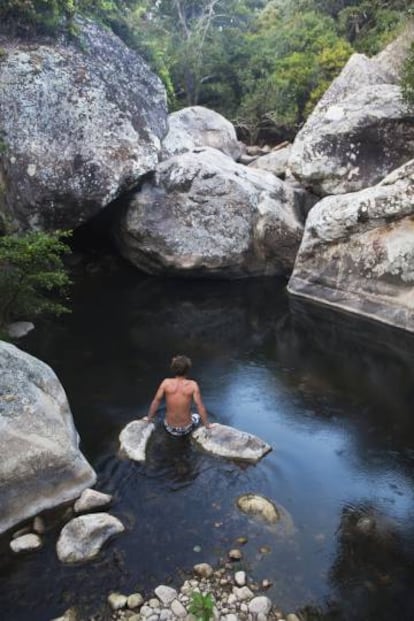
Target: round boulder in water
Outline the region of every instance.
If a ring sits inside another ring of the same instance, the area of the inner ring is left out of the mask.
[[[243,495],[238,498],[236,503],[238,508],[243,512],[247,514],[257,516],[270,524],[274,524],[280,520],[280,514],[274,503],[263,496],[251,493]]]

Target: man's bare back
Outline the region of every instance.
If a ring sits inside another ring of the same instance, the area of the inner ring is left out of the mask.
[[[194,402],[200,415],[202,423],[209,429],[210,425],[208,422],[207,412],[202,401],[199,387],[196,381],[187,378],[186,375],[179,374],[172,378],[167,378],[162,381],[151,404],[148,414],[143,420],[151,420],[155,415],[163,399],[165,398],[166,404],[166,422],[168,426],[176,428],[186,428],[192,424],[191,411],[192,403]],[[172,367],[174,370],[174,361],[185,357],[180,356],[173,359]],[[191,366],[191,361],[187,359],[189,363]]]

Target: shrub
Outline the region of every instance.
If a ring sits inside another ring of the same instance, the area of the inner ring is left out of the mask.
[[[190,613],[194,615],[198,621],[210,621],[213,616],[213,612],[214,602],[211,593],[203,594],[198,591],[193,591],[191,595],[191,601],[188,609]]]
[[[63,254],[69,251],[64,239],[70,236],[68,232],[57,231],[53,233],[32,232],[21,235],[14,234],[0,237],[0,329],[5,327],[9,321],[22,318],[28,318],[44,313],[59,315],[68,311],[67,307],[58,301],[58,295],[65,295],[70,280],[62,261]]]

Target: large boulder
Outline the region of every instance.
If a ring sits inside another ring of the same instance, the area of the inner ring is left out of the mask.
[[[201,106],[192,106],[170,114],[168,119],[169,125],[169,131],[163,141],[162,158],[167,159],[175,155],[193,150],[198,147],[209,147],[217,149],[236,160],[240,157],[241,151],[234,126],[224,117],[217,112]]]
[[[164,88],[142,59],[109,30],[89,21],[82,20],[77,23],[77,37],[70,40],[18,42],[1,35],[0,83],[8,87],[0,89],[1,160],[0,165],[0,226],[3,219],[3,228],[34,229],[74,228],[97,213],[121,193],[135,184],[140,177],[156,166],[162,138],[167,130],[167,112]]]
[[[43,510],[51,508],[78,497],[83,490],[95,482],[96,475],[79,450],[79,441],[65,393],[57,377],[47,365],[10,344],[0,341],[0,442],[1,450],[0,473],[0,533]]]
[[[402,37],[376,57],[370,59],[360,54],[354,54],[341,73],[328,89],[295,139],[289,163],[292,172],[305,186],[311,188],[320,195],[339,194],[357,191],[376,184],[386,175],[414,157],[414,113],[408,109],[402,98],[399,83],[399,70],[410,41],[414,41],[414,28],[408,28]]]
[[[176,274],[203,277],[215,276],[234,278],[253,275],[290,274],[302,234],[302,225],[299,219],[301,197],[297,197],[294,189],[270,173],[251,169],[239,164],[215,149],[205,148],[176,156],[160,164],[155,177],[144,184],[140,192],[135,195],[120,224],[117,239],[120,249],[124,256],[140,269],[151,274]]]
[[[317,203],[309,213],[302,243],[288,287],[290,293],[379,320],[414,332],[414,159],[385,178],[380,184],[357,193],[327,197]]]

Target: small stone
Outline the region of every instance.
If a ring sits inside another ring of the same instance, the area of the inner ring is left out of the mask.
[[[127,601],[127,607],[132,610],[137,608],[142,605],[144,601],[143,596],[139,593],[133,593],[128,596]]]
[[[168,609],[167,608],[160,611],[159,621],[172,621],[173,617],[173,613]]]
[[[159,609],[161,606],[160,600],[156,598],[151,598],[148,602],[149,607],[150,607],[153,609]],[[164,604],[166,603],[164,602],[163,602]]]
[[[127,596],[124,595],[119,593],[113,592],[108,596],[107,600],[110,606],[114,611],[122,609],[126,607],[127,603]]]
[[[228,596],[227,601],[228,605],[232,606],[236,604],[238,600],[235,594],[234,593],[230,593]]]
[[[271,553],[271,548],[269,546],[265,545],[259,548],[259,552],[264,555],[267,555]]]
[[[244,545],[248,542],[248,538],[244,536],[241,536],[236,539],[236,543],[239,545]]]
[[[39,549],[42,545],[42,541],[38,535],[31,533],[30,534],[26,534],[14,539],[10,543],[10,547],[13,552],[18,553],[28,552],[33,551]]]
[[[134,614],[129,617],[129,621],[140,621],[141,618],[139,614]]]
[[[200,545],[196,545],[193,547],[193,551],[197,553],[201,552],[201,548],[202,549]]]
[[[263,589],[267,589],[271,587],[272,586],[272,582],[271,581],[267,579],[263,579],[261,583],[261,588]]]
[[[256,621],[266,621],[268,620],[268,616],[264,613],[259,613],[258,612]]]
[[[187,612],[185,608],[182,604],[178,599],[176,599],[172,601],[171,606],[171,610],[176,617],[183,618],[186,616]]]
[[[140,617],[145,618],[146,618],[153,614],[153,609],[149,606],[145,604],[141,607],[140,612]]]
[[[194,565],[193,569],[196,574],[203,578],[209,578],[213,573],[213,569],[209,564],[205,563],[202,563]]]
[[[243,556],[241,551],[237,549],[233,549],[229,551],[228,554],[229,559],[233,561],[242,559],[242,555]]]
[[[246,583],[246,573],[243,571],[237,571],[234,576],[235,582],[237,586],[241,587],[245,585]]]
[[[253,598],[254,596],[253,592],[246,586],[242,586],[244,587],[233,587],[233,592],[235,596],[236,596],[238,601],[243,601],[248,600]]]
[[[262,614],[266,615],[270,612],[272,605],[271,601],[268,597],[264,596],[258,596],[253,598],[250,602],[248,607],[250,613],[255,614],[264,613]]]
[[[178,597],[177,591],[173,588],[165,585],[159,585],[154,591],[157,596],[164,606],[169,606],[172,601]]]
[[[113,496],[88,488],[83,491],[81,495],[75,503],[74,508],[75,513],[79,513],[91,511],[95,509],[104,507],[110,504]]]
[[[41,516],[37,516],[34,518],[33,525],[33,531],[37,534],[42,536],[45,532],[46,528],[44,520]]]
[[[286,621],[300,621],[297,615],[293,613],[289,613],[286,618]]]
[[[239,621],[237,615],[236,615],[232,613],[226,615],[225,621]]]

